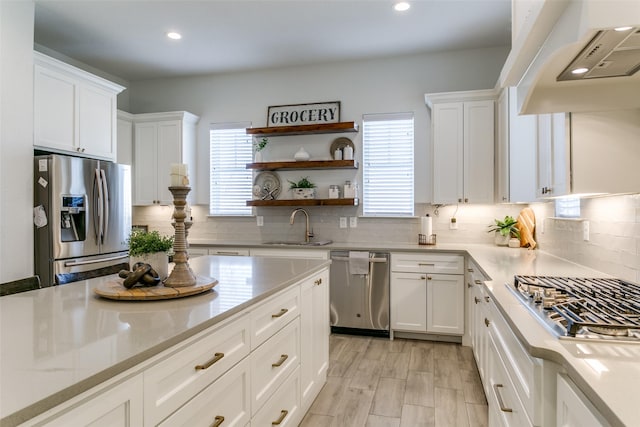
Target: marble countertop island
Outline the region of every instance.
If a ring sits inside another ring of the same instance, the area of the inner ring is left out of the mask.
[[[212,291],[180,299],[149,301],[119,301],[104,299],[94,293],[95,287],[116,277],[109,276],[7,296],[0,298],[0,426],[13,426],[25,421],[83,392],[206,329],[259,301],[282,290],[329,265],[329,261],[319,260],[215,256],[194,258],[189,264],[196,274],[215,278],[220,282]]]

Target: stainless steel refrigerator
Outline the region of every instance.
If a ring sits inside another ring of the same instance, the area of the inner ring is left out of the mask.
[[[131,229],[131,175],[130,166],[111,162],[57,155],[44,155],[34,157],[34,221],[36,228],[34,234],[35,272],[40,276],[43,286],[50,286],[56,283],[56,274],[91,271],[128,262],[128,239]]]

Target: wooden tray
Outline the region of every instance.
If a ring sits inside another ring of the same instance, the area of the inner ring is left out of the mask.
[[[217,279],[205,276],[197,276],[196,281],[196,285],[188,287],[177,287],[179,288],[166,287],[163,285],[151,287],[136,287],[128,289],[123,286],[124,279],[119,279],[103,283],[99,285],[94,289],[95,293],[102,297],[117,300],[130,300],[143,301],[169,299],[174,299],[199,294],[208,291],[218,284]]]

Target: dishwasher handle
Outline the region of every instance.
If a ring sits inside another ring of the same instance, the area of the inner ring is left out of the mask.
[[[372,263],[386,263],[388,262],[387,258],[369,258],[369,262]],[[350,259],[349,257],[339,256],[331,256],[331,260],[340,261],[349,261]]]

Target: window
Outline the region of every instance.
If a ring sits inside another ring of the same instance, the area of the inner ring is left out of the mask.
[[[252,199],[252,171],[246,168],[246,164],[252,162],[252,137],[246,134],[245,130],[251,123],[224,123],[222,124],[212,124],[210,128],[210,192],[209,215],[252,215],[251,207],[246,206],[246,200]]]
[[[363,216],[383,216],[402,217],[414,215],[414,126],[413,113],[397,113],[393,114],[371,114],[363,116]]]
[[[555,199],[555,216],[562,218],[580,218],[580,208],[581,206],[579,197],[563,197]]]

